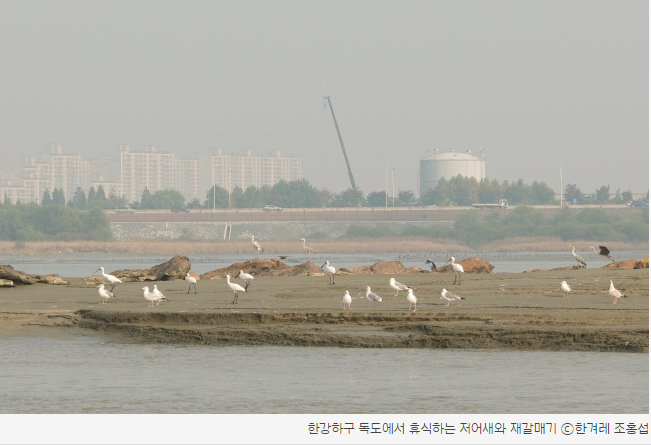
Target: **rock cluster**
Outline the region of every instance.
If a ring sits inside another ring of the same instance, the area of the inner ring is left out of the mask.
[[[11,265],[0,265],[0,280],[7,283],[2,284],[3,286],[26,285],[39,283],[50,284],[69,284],[65,281],[58,275],[54,274],[37,275],[31,274],[27,274],[24,272],[16,270]]]
[[[186,256],[175,256],[166,262],[146,269],[127,269],[119,270],[109,273],[123,281],[133,282],[152,281],[168,281],[178,279],[184,279],[186,275],[190,270],[191,266],[190,259]]]
[[[474,257],[470,257],[460,261],[456,261],[456,263],[461,265],[464,269],[464,273],[474,273],[478,274],[489,273],[494,269],[493,265],[487,261],[479,258]],[[434,270],[433,273],[453,273],[454,271],[451,265],[445,265]]]

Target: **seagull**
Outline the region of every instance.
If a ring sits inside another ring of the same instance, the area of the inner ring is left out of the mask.
[[[335,284],[334,277],[334,275],[336,271],[335,267],[331,266],[330,265],[329,261],[327,261],[320,267],[325,267],[325,271],[329,278],[329,284]]]
[[[577,262],[581,265],[580,266],[588,268],[585,261],[584,258],[579,255],[575,253],[575,246],[573,245],[569,246],[572,247],[572,254]]]
[[[187,281],[189,283],[188,292],[187,292],[189,295],[190,291],[190,287],[193,286],[194,286],[195,293],[196,295],[196,285],[197,279],[191,276],[189,272],[186,274],[185,281]]]
[[[396,281],[395,278],[391,278],[389,282],[389,286],[393,289],[396,290],[396,298],[398,295],[400,290],[405,290],[409,289],[408,286]]]
[[[376,301],[382,302],[384,300],[380,296],[372,292],[370,286],[366,286],[366,298],[371,301],[373,306],[374,306]]]
[[[305,245],[306,241],[305,238],[303,238],[299,240],[303,242],[303,248],[306,253],[308,253],[309,259],[310,261],[311,259],[311,254],[313,253],[317,253],[314,249],[310,247]]]
[[[98,286],[99,290],[99,294],[103,299],[102,305],[103,304],[107,304],[108,299],[112,298],[114,297],[113,293],[105,289],[105,285],[103,283]]]
[[[447,262],[450,262],[455,273],[455,280],[453,284],[457,284],[457,276],[459,280],[458,284],[460,285],[461,283],[461,274],[465,272],[464,271],[463,266],[457,263],[455,263],[455,257],[450,257],[450,259],[444,264],[447,264]]]
[[[350,295],[348,290],[346,290],[344,295],[342,299],[343,307],[344,312],[346,310],[346,306],[348,306],[348,310],[351,310],[351,306],[352,298]]]
[[[569,296],[570,292],[572,291],[570,287],[566,282],[567,281],[562,281],[561,284],[561,290],[562,290],[564,294],[563,297],[565,297]]]
[[[155,284],[152,293],[158,300],[170,301],[165,297],[165,296],[157,287]]]
[[[231,304],[237,304],[238,296],[239,296],[239,292],[246,292],[246,289],[236,283],[231,283],[230,280],[230,275],[226,275],[227,283],[228,285],[234,293],[234,298]]]
[[[260,244],[259,242],[255,241],[254,236],[255,235],[251,235],[251,241],[254,248],[255,248],[257,253],[265,252],[264,251],[264,250]]]
[[[425,263],[430,265],[431,271],[435,270],[437,267],[435,263],[431,260],[430,259],[426,259]]]
[[[144,299],[148,301],[149,301],[149,303],[148,307],[152,307],[155,305],[153,304],[157,299],[154,294],[149,291],[149,288],[150,287],[146,286],[142,288],[143,292]]]
[[[238,277],[244,280],[245,280],[246,284],[245,289],[248,289],[248,287],[250,284],[249,280],[255,279],[254,278],[251,274],[246,273],[241,270],[240,270],[238,274],[234,277],[237,278],[239,278]]]
[[[625,295],[620,291],[615,288],[612,280],[610,281],[609,292],[610,296],[614,297],[613,304],[616,304],[618,299],[621,298],[626,298],[626,295]]]
[[[602,245],[599,245],[599,252],[593,247],[595,246],[590,246],[588,247],[592,248],[595,253],[606,257],[612,261],[613,262],[615,261],[611,258],[609,249],[606,247]]]
[[[444,288],[441,292],[441,299],[443,299],[447,300],[447,302],[446,306],[450,306],[450,301],[453,301],[458,299],[461,300],[465,300],[465,298],[458,295],[450,291],[448,291]]]
[[[408,292],[407,297],[407,301],[410,303],[409,310],[411,310],[412,303],[414,307],[413,311],[415,312],[416,310],[416,305],[417,301],[418,301],[416,297],[413,293],[413,290],[410,288],[408,288],[407,291]]]
[[[95,271],[100,271],[104,278],[108,280],[111,284],[111,293],[114,289],[116,283],[122,283],[122,281],[116,277],[112,275],[108,274],[106,274],[104,269],[105,268],[101,267]]]

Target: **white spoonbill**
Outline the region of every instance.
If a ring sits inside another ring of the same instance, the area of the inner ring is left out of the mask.
[[[234,277],[237,278],[239,278],[238,277],[244,280],[246,284],[245,289],[248,289],[249,284],[250,286],[250,281],[248,280],[253,280],[254,278],[254,276],[250,274],[246,273],[241,270],[240,270],[238,274]]]
[[[464,273],[464,269],[462,265],[455,263],[455,257],[450,257],[450,259],[445,263],[450,262],[454,271],[455,275],[455,280],[453,284],[457,284],[457,276],[459,281],[458,283],[460,286],[461,282],[461,274]]]
[[[344,311],[346,310],[346,306],[348,306],[348,310],[351,310],[351,306],[352,298],[347,289],[344,294],[342,300],[343,305],[343,309]]]
[[[416,309],[416,305],[417,301],[418,301],[411,288],[408,288],[407,291],[408,292],[407,296],[407,300],[409,303],[409,310],[411,310],[413,304],[413,310],[415,313]]]
[[[246,289],[244,288],[240,285],[236,283],[231,283],[230,280],[230,275],[227,274],[226,277],[228,286],[229,286],[234,293],[234,298],[231,304],[237,304],[238,297],[240,292],[246,292]]]
[[[561,290],[562,290],[564,294],[563,297],[565,297],[569,296],[570,292],[572,291],[570,286],[568,285],[566,281],[562,281],[561,284]]]
[[[576,254],[574,245],[571,245],[572,249],[572,254],[575,259],[579,264],[580,266],[588,268],[585,261],[583,257],[582,257],[578,254]]]
[[[396,290],[396,292],[395,296],[397,297],[398,295],[400,290],[405,290],[409,289],[408,286],[396,281],[395,278],[390,278],[389,285],[392,289]]]
[[[100,268],[95,271],[101,271],[102,276],[110,282],[111,286],[111,292],[114,290],[115,284],[120,283],[121,285],[122,281],[115,276],[105,273],[104,267],[100,267]]]
[[[458,295],[450,291],[448,291],[444,288],[441,293],[441,299],[447,300],[447,302],[446,306],[449,306],[451,301],[457,300],[464,300],[465,298]]]
[[[594,246],[589,246],[595,253],[606,257],[612,261],[613,262],[615,261],[611,258],[609,249],[605,246],[601,245],[599,245],[599,251],[598,253]]]
[[[619,298],[626,298],[626,295],[625,295],[620,291],[615,288],[612,280],[610,281],[609,292],[610,296],[614,298],[613,303],[614,304],[616,304]]]
[[[306,242],[305,238],[303,238],[299,240],[303,242],[303,250],[308,254],[309,258],[310,262],[311,260],[311,254],[316,253],[318,253],[314,249],[308,246],[306,246]]]
[[[372,292],[370,286],[366,286],[366,298],[371,301],[373,306],[374,306],[376,301],[382,302],[383,301],[382,297],[381,297],[375,293]]]
[[[191,286],[194,286],[195,294],[197,293],[196,288],[196,282],[197,282],[196,278],[192,277],[189,272],[186,274],[185,281],[187,281],[189,283],[188,292],[187,292],[189,295]]]
[[[325,271],[328,276],[329,280],[329,284],[335,284],[334,275],[336,271],[335,267],[331,266],[328,260],[320,267],[324,268],[325,266]]]
[[[112,298],[114,297],[113,293],[105,289],[105,285],[103,283],[98,286],[99,290],[99,295],[101,296],[103,300],[102,304],[107,304],[108,299]]]
[[[258,241],[255,241],[254,236],[255,235],[251,235],[251,241],[254,248],[255,248],[257,253],[261,253],[265,251],[264,250]]]

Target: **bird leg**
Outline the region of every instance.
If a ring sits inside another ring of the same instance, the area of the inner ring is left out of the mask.
[[[237,304],[238,295],[237,293],[233,293],[236,295],[234,295],[234,299],[232,300],[231,304]]]

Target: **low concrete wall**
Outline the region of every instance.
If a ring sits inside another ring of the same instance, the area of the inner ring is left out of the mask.
[[[361,226],[374,227],[378,225],[386,224],[392,227],[417,226],[429,227],[435,224],[445,224],[452,225],[453,221],[433,222],[346,222],[342,221],[332,222],[296,222],[285,221],[281,222],[114,222],[110,225],[116,240],[176,240],[180,239],[193,240],[199,239],[212,240],[222,240],[230,235],[230,239],[249,238],[252,234],[261,239],[291,239],[305,237],[315,233],[323,233],[330,237],[339,237],[345,235],[348,228],[352,226]]]

